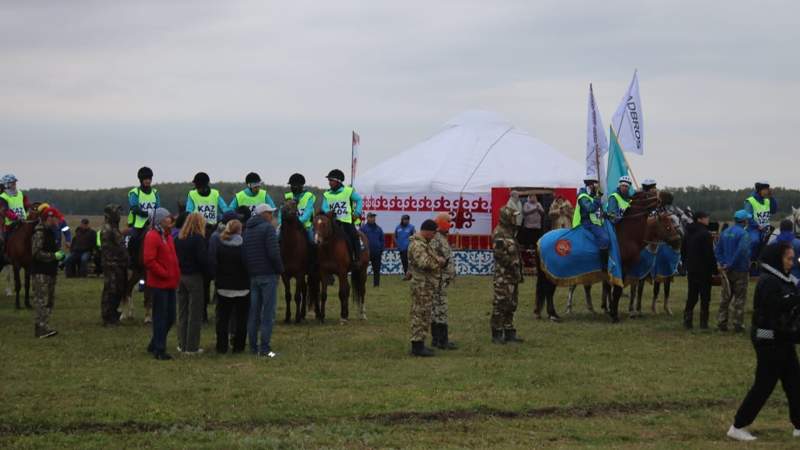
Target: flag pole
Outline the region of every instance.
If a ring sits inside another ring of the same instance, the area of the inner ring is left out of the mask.
[[[596,107],[595,100],[593,94],[593,90],[592,83],[590,83],[590,94],[592,106],[592,112],[593,130],[595,146],[595,153],[596,171],[598,182],[602,190],[602,176],[600,168],[599,142],[597,136],[597,128]]]

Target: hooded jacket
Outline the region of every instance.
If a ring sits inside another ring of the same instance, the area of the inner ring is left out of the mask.
[[[259,214],[250,218],[247,222],[243,235],[243,252],[245,264],[248,272],[251,277],[256,276],[273,275],[283,273],[283,266],[275,228]]]
[[[180,281],[180,270],[172,236],[157,229],[152,229],[145,235],[143,260],[146,271],[146,285],[152,288],[168,290],[177,288]]]
[[[249,279],[243,256],[243,238],[239,235],[233,235],[226,241],[220,239],[214,257],[216,264],[216,270],[215,285],[217,289],[230,290],[244,290],[249,289]]]
[[[800,307],[800,297],[796,285],[797,279],[782,270],[782,247],[779,243],[767,246],[762,252],[761,259],[761,274],[755,289],[751,335],[754,345],[772,345],[778,343],[796,342],[796,336],[786,332],[785,330],[791,309]],[[772,331],[773,337],[768,337]]]

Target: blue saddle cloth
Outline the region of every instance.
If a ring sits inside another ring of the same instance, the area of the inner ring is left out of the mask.
[[[680,260],[680,253],[676,251],[669,245],[662,243],[660,243],[658,249],[656,256],[655,265],[653,269],[653,278],[657,281],[661,281],[665,279],[673,277],[677,273]]]
[[[542,270],[551,281],[559,286],[569,286],[596,283],[607,279],[612,283],[619,286],[623,285],[620,251],[613,226],[607,220],[603,225],[609,235],[610,241],[608,268],[608,274],[602,272],[599,251],[591,232],[581,226],[575,228],[553,230],[545,234],[538,242],[538,251],[541,256]]]
[[[649,247],[646,247],[641,251],[639,261],[632,269],[625,273],[625,277],[626,285],[652,276],[653,271],[656,263],[657,255],[657,251],[651,251]]]

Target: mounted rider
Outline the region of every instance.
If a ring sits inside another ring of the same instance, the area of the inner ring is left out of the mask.
[[[246,188],[236,194],[229,206],[227,210],[235,211],[238,207],[245,206],[249,208],[251,215],[257,205],[262,204],[266,204],[275,209],[274,201],[263,186],[263,182],[258,174],[254,172],[250,172],[246,176],[245,180]]]
[[[356,192],[352,186],[347,186],[343,185],[345,177],[343,172],[337,168],[329,172],[327,176],[329,183],[330,189],[324,192],[321,210],[324,213],[332,212],[335,220],[342,228],[347,235],[349,240],[352,254],[352,264],[355,266],[358,262],[361,251],[361,242],[356,228],[354,222],[360,219],[362,212],[362,197]]]
[[[31,206],[27,197],[21,190],[17,189],[17,178],[12,174],[7,174],[0,179],[4,189],[0,195],[0,209],[4,210],[3,217],[0,218],[3,222],[3,236],[6,241],[7,239],[16,224],[27,219],[27,212]]]
[[[192,182],[195,188],[188,193],[186,207],[186,212],[190,214],[196,212],[201,213],[206,221],[207,237],[216,229],[218,223],[228,208],[217,189],[210,188],[210,178],[208,174],[204,172],[198,172],[194,177]]]
[[[657,183],[655,179],[645,179],[642,183],[642,191],[645,192],[658,192]]]
[[[610,195],[606,207],[606,217],[614,224],[618,223],[622,218],[626,209],[630,206],[631,196],[631,187],[633,183],[631,177],[626,175],[619,178],[618,186],[615,192]]]
[[[147,226],[150,215],[157,209],[161,207],[159,191],[152,186],[153,172],[148,166],[143,166],[137,172],[137,177],[139,181],[139,185],[131,189],[128,193],[128,200],[129,212],[127,218],[127,223],[130,230],[128,248],[133,264],[138,264],[138,257],[140,245],[144,238],[144,234],[143,229]]]
[[[305,185],[306,181],[303,175],[299,173],[294,173],[289,178],[288,183],[290,187],[290,191],[284,193],[284,201],[295,201],[297,205],[298,215],[298,219],[302,224],[306,232],[310,242],[313,242],[313,215],[316,198],[312,192],[305,190]]]
[[[577,205],[573,217],[573,229],[582,226],[593,235],[595,244],[597,245],[600,251],[601,267],[606,271],[609,252],[610,239],[608,233],[603,226],[603,213],[602,196],[597,178],[593,177],[587,177],[584,181],[585,187],[580,189],[577,199]]]
[[[765,181],[760,181],[755,183],[755,188],[753,192],[744,202],[744,210],[752,215],[748,222],[747,230],[750,237],[751,253],[751,259],[756,260],[759,254],[763,239],[770,230],[770,223],[772,215],[776,213],[778,205],[776,201],[772,196],[772,192],[769,183]]]

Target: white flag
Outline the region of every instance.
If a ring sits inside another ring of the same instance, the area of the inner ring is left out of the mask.
[[[360,136],[354,131],[352,131],[352,136],[351,159],[351,175],[350,182],[351,186],[354,186],[357,169],[357,165],[359,156]]]
[[[621,147],[623,151],[642,155],[644,148],[644,121],[641,101],[640,97],[637,71],[635,71],[628,90],[622,99],[612,119],[611,125],[617,136]]]
[[[590,88],[588,102],[587,125],[586,152],[586,176],[597,178],[601,186],[605,186],[604,182],[605,174],[603,158],[608,151],[608,142],[602,121],[593,93],[592,85],[590,83]]]

